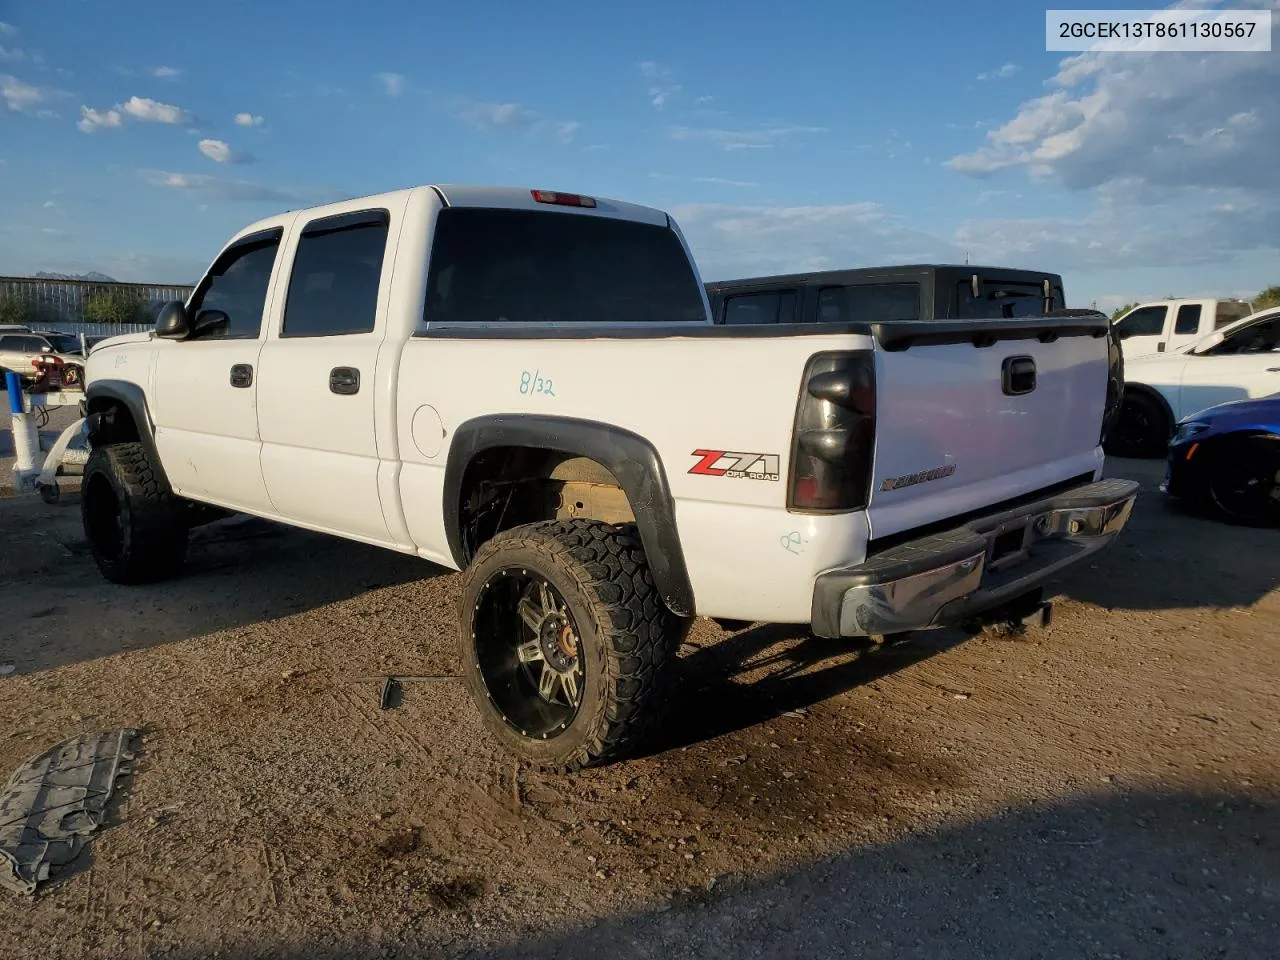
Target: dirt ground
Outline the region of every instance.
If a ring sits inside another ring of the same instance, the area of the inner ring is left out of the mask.
[[[648,756],[562,779],[519,766],[493,745],[455,679],[406,684],[399,708],[379,710],[378,674],[454,675],[456,575],[385,551],[237,518],[198,531],[185,577],[161,586],[126,589],[103,583],[85,552],[74,491],[53,508],[34,498],[0,500],[0,661],[17,669],[0,680],[0,779],[27,757],[76,732],[137,726],[144,745],[131,782],[74,872],[42,888],[33,901],[0,894],[0,957],[457,957],[772,957],[1276,957],[1280,937],[1280,533],[1233,528],[1167,509],[1156,489],[1160,464],[1118,461],[1110,472],[1142,480],[1143,494],[1130,529],[1094,566],[1061,583],[1052,631],[1010,639],[931,633],[882,651],[811,639],[796,629],[758,625],[732,634],[699,620],[677,665],[674,717]]]

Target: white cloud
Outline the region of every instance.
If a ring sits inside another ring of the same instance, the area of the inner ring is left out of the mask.
[[[991,79],[1002,79],[1010,77],[1017,73],[1020,69],[1016,64],[1010,63],[1006,63],[994,70],[977,74],[976,80],[985,81]]]
[[[85,133],[91,133],[100,128],[119,128],[122,122],[121,114],[115,109],[100,112],[87,106],[81,105],[81,118],[77,123],[78,128]]]
[[[45,209],[53,209],[57,207],[56,201],[48,200],[41,205]]]
[[[731,130],[716,128],[694,128],[683,126],[670,128],[669,135],[671,139],[682,141],[707,141],[727,151],[746,149],[759,149],[770,148],[798,136],[830,132],[824,127],[774,127],[749,130]]]
[[[530,135],[548,137],[565,144],[571,143],[582,125],[576,121],[559,121],[541,117],[535,112],[516,102],[488,103],[463,99],[456,102],[454,111],[458,117],[477,129],[488,131],[526,132]]]
[[[519,128],[530,126],[535,119],[534,114],[516,102],[494,103],[471,102],[462,107],[461,116],[470,123],[478,128],[487,130]]]
[[[0,46],[0,61],[17,62],[24,60],[26,55],[23,50],[16,48]]]
[[[133,97],[116,108],[135,119],[145,122],[152,122],[173,125],[190,123],[190,115],[180,107],[162,103],[148,98]]]
[[[249,127],[262,126],[265,122],[262,116],[253,114],[248,112],[242,112],[235,115],[234,120],[236,125]]]
[[[774,273],[844,268],[864,265],[900,262],[954,261],[960,254],[952,243],[909,228],[880,205],[869,201],[834,205],[774,207],[721,204],[692,204],[673,207],[672,212],[688,239],[705,279],[766,275]]]
[[[699,176],[687,177],[658,173],[649,173],[651,179],[684,181],[711,185],[744,188],[754,188],[759,186],[759,182],[753,181],[737,180],[713,176]]]
[[[160,66],[153,69],[151,72],[154,77],[161,79],[176,79],[182,76],[182,70],[168,66]]]
[[[0,22],[0,35],[7,36],[16,36],[18,32],[14,26],[5,22]]]
[[[649,82],[648,95],[653,106],[660,110],[666,105],[668,101],[682,90],[681,84],[675,83],[671,69],[655,61],[642,61],[639,65],[642,76]]]
[[[1273,53],[1215,53],[1165,52],[1154,54],[1089,52],[1061,59],[1049,93],[1022,104],[1013,117],[987,133],[985,145],[947,161],[952,170],[982,177],[1003,169],[1022,169],[1035,178],[1056,180],[1071,189],[1091,189],[1124,178],[1157,185],[1214,188],[1245,187],[1275,199],[1280,192],[1276,176],[1275,144],[1280,143],[1280,59]],[[1273,23],[1273,46],[1280,42],[1280,21]],[[1258,7],[1258,0],[1237,3],[1238,7]]]
[[[32,113],[34,108],[53,100],[68,96],[64,91],[30,85],[11,75],[0,75],[0,95],[9,111],[24,113]],[[46,111],[40,111],[35,113],[38,116]]]
[[[138,172],[145,182],[155,187],[183,192],[208,200],[252,202],[263,202],[306,206],[336,198],[332,191],[309,188],[281,187],[252,181],[223,179],[212,175],[183,173],[154,170],[143,170]]]
[[[386,93],[392,97],[398,97],[402,92],[404,88],[405,80],[404,76],[396,73],[384,72],[376,75],[376,77],[383,85]]]
[[[254,157],[247,152],[236,150],[224,141],[216,139],[202,139],[198,144],[198,149],[203,155],[219,163],[226,164],[247,164],[254,162]]]

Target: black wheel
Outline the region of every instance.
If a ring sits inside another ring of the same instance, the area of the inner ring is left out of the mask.
[[[133,442],[94,447],[84,469],[81,492],[82,523],[95,561],[105,578],[116,583],[134,584],[158,581],[177,574],[184,560],[189,534],[178,500],[140,442]]]
[[[1122,400],[1119,414],[1104,444],[1105,452],[1111,456],[1141,458],[1157,458],[1166,455],[1172,425],[1164,409],[1155,399],[1144,393],[1126,393]]]
[[[564,772],[617,759],[633,750],[659,718],[664,672],[689,624],[669,612],[661,600],[635,530],[587,520],[555,520],[521,526],[498,534],[482,546],[465,573],[460,615],[460,653],[464,675],[489,730],[512,752],[541,766]]]
[[[1207,481],[1207,492],[1212,505],[1226,518],[1236,523],[1263,526],[1280,526],[1280,438],[1251,437],[1233,441],[1213,451],[1213,463]]]

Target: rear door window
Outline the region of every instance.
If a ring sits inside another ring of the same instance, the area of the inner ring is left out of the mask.
[[[797,297],[796,290],[786,290],[732,295],[725,300],[725,325],[794,323]]]
[[[856,284],[848,288],[848,306],[850,318],[857,322],[885,322],[899,320],[918,320],[920,315],[920,286],[916,283]]]
[[[384,209],[315,220],[308,224],[300,238],[292,269],[281,337],[314,337],[373,332],[382,269],[389,231],[389,213]]]
[[[439,212],[433,241],[424,316],[426,323],[519,323],[630,324],[707,320],[703,291],[676,232],[666,227],[593,215],[544,211],[450,207]]]
[[[1202,304],[1184,304],[1179,307],[1175,322],[1174,334],[1185,335],[1198,333],[1202,310]]]

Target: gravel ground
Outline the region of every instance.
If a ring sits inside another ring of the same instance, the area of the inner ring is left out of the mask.
[[[227,520],[197,532],[187,575],[162,586],[127,589],[104,584],[84,551],[74,491],[52,508],[33,498],[0,500],[0,659],[17,667],[0,681],[0,772],[74,733],[133,725],[144,732],[133,779],[74,871],[43,888],[33,901],[0,898],[0,957],[698,957],[1275,957],[1280,939],[1280,565],[1276,532],[1238,529],[1168,510],[1155,489],[1160,464],[1116,461],[1111,473],[1141,479],[1145,490],[1129,531],[1096,565],[1061,583],[1052,631],[1013,638],[934,632],[882,651],[812,639],[795,629],[759,625],[732,634],[699,620],[677,665],[674,717],[648,756],[570,777],[540,775],[497,749],[454,679],[407,684],[399,708],[379,710],[377,674],[453,675],[457,576],[408,557],[251,520]]]

